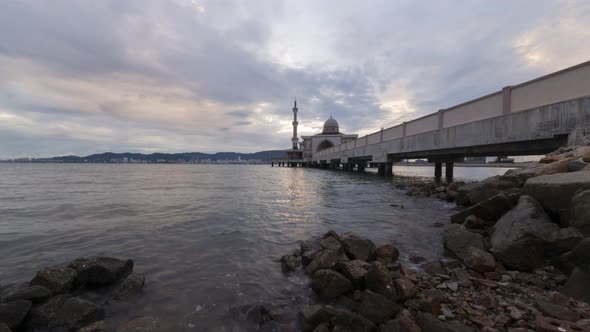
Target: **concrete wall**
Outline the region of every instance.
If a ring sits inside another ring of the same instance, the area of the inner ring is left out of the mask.
[[[502,115],[502,102],[503,100],[502,93],[499,92],[480,99],[457,106],[447,109],[443,111],[443,128],[454,126],[474,121]]]
[[[519,85],[512,88],[511,95],[512,112],[516,112],[554,103],[565,100],[573,99],[586,96],[590,96],[590,65],[585,65],[568,69],[531,81]]]
[[[417,134],[438,129],[438,114],[436,113],[406,123],[406,136]]]
[[[402,137],[403,135],[403,125],[397,125],[399,126],[392,127],[384,130],[383,135],[383,139],[384,141]]]

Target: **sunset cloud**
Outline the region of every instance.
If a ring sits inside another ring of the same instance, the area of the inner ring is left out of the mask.
[[[240,1],[236,0],[102,1],[25,0],[0,2],[0,158],[53,156],[72,153],[83,155],[105,151],[126,152],[235,151],[246,152],[289,147],[292,99],[298,97],[301,136],[319,131],[324,120],[333,113],[345,132],[363,134],[396,124],[541,75],[586,61],[590,52],[590,3],[583,1],[440,1],[432,2],[398,1]]]

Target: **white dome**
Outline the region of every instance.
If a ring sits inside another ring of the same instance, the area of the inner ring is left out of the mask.
[[[325,121],[323,129],[323,134],[335,134],[339,133],[339,125],[337,121],[336,121],[331,115],[329,119]]]

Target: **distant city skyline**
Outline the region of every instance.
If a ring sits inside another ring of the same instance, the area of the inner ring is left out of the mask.
[[[194,0],[81,2],[75,1],[23,1],[0,2],[0,159],[70,155],[88,155],[105,151],[124,152],[240,151],[251,152],[290,147],[293,97],[298,101],[299,136],[317,134],[331,113],[338,119],[342,132],[365,134],[409,120],[551,72],[589,60],[590,48],[590,1],[441,1],[420,3],[411,1],[255,1],[198,1]]]

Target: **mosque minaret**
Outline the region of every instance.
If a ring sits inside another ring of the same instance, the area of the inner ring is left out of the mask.
[[[299,142],[298,138],[297,129],[298,124],[297,117],[298,108],[297,107],[297,102],[295,99],[294,104],[293,111],[294,119],[292,123],[293,127],[292,147],[292,149],[296,150],[299,149],[299,145],[298,147]]]

